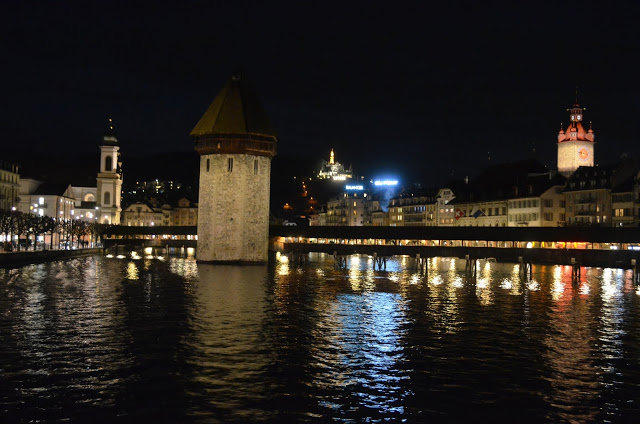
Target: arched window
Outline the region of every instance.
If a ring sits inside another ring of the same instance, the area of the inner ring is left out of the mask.
[[[110,206],[111,204],[110,194],[109,192],[105,192],[104,195],[104,200],[103,205],[106,206]]]
[[[94,202],[95,200],[95,198],[93,194],[91,193],[87,193],[84,198],[83,200],[86,202]]]
[[[105,171],[112,171],[113,167],[112,157],[110,156],[106,156],[105,161]]]

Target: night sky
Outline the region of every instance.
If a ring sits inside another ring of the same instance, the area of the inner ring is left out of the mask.
[[[489,164],[534,157],[555,168],[557,133],[579,88],[579,102],[587,107],[585,120],[592,120],[596,138],[596,163],[610,163],[624,153],[638,155],[640,25],[640,1],[602,7],[599,2],[544,3],[538,2],[315,2],[181,1],[169,6],[163,2],[76,2],[62,1],[16,1],[0,6],[3,67],[2,111],[0,125],[3,145],[62,154],[96,151],[108,115],[114,119],[124,157],[194,149],[189,132],[234,70],[240,68],[253,84],[279,136],[279,153],[282,157],[325,159],[333,146],[338,160],[363,173],[390,171],[427,178],[435,183],[477,172]]]

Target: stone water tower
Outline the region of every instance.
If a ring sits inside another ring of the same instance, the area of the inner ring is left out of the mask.
[[[234,75],[215,98],[191,133],[195,140],[195,149],[200,155],[197,258],[198,262],[242,263],[265,263],[268,258],[268,244],[271,160],[276,154],[277,136],[250,85],[242,76]]]

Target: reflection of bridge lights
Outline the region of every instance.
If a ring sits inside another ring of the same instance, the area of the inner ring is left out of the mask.
[[[534,280],[532,280],[528,282],[527,287],[530,291],[538,291],[540,288],[540,284],[536,281]]]
[[[139,274],[138,269],[134,262],[129,262],[127,268],[126,274],[126,278],[130,280],[135,280],[139,279]]]
[[[585,281],[580,287],[579,289],[579,293],[582,295],[589,295],[590,293],[590,288]]]
[[[455,276],[452,283],[453,287],[458,288],[462,288],[464,285],[462,278],[459,276]]]
[[[477,288],[484,289],[488,287],[489,285],[489,280],[485,278],[481,278],[477,280],[476,285]]]
[[[420,282],[421,280],[421,276],[418,274],[414,274],[411,276],[410,283],[412,284],[416,284]]]
[[[506,280],[502,280],[500,284],[500,288],[505,289],[512,289],[513,287],[513,283],[511,280],[505,279]]]
[[[442,278],[440,275],[436,275],[428,282],[431,282],[429,283],[437,286],[442,284],[443,282]]]

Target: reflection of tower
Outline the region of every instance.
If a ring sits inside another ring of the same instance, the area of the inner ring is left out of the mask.
[[[112,119],[109,118],[106,132],[101,147],[100,170],[97,177],[97,206],[96,215],[98,222],[117,225],[120,223],[121,205],[121,190],[123,178],[122,175],[119,148],[113,125]]]
[[[560,129],[558,136],[558,157],[557,161],[558,171],[565,176],[570,176],[579,166],[594,166],[594,133],[591,125],[587,132],[582,125],[584,108],[580,107],[576,101],[572,108],[568,109],[570,113],[570,122],[566,130]]]
[[[233,76],[213,101],[191,133],[195,140],[195,148],[200,157],[197,260],[207,262],[261,263],[267,261],[268,245],[271,159],[275,156],[277,136],[249,84],[239,76]]]

